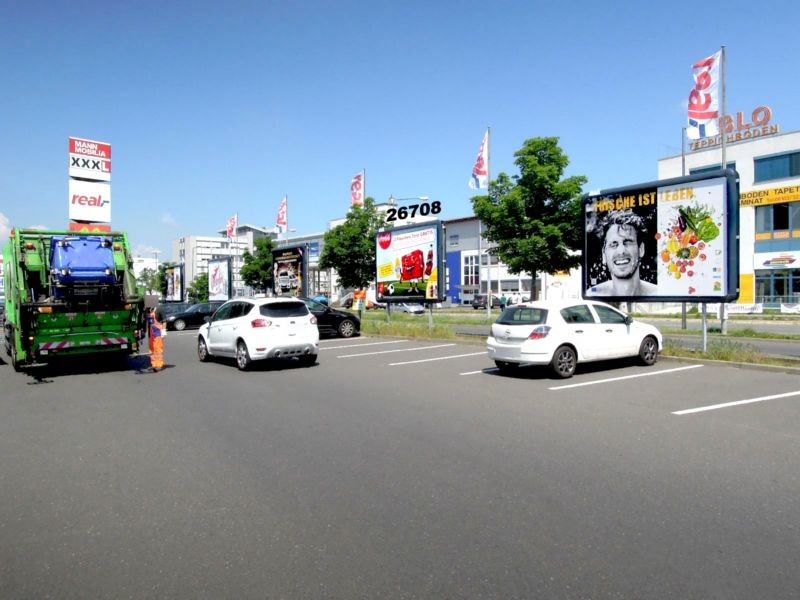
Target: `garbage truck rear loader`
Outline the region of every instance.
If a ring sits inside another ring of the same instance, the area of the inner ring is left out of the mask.
[[[144,328],[144,297],[136,284],[130,247],[125,233],[77,234],[73,232],[12,229],[3,252],[6,315],[3,330],[5,348],[15,369],[47,363],[58,357],[85,354],[88,360],[99,355],[125,356],[138,351]]]

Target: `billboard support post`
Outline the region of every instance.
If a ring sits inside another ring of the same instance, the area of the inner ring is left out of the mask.
[[[707,312],[707,305],[704,301],[702,304],[702,344],[701,349],[703,353],[707,352],[708,342]]]

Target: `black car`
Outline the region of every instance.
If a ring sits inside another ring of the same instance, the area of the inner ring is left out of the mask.
[[[486,308],[487,304],[486,295],[476,295],[474,296],[471,304],[474,309]],[[491,304],[492,308],[500,306],[500,300],[497,296],[493,295],[492,296]]]
[[[359,334],[360,330],[360,319],[354,314],[344,311],[335,309],[309,298],[301,298],[306,304],[311,312],[316,318],[320,336],[326,336],[337,335],[344,338],[352,337]]]
[[[156,316],[160,321],[164,321],[169,315],[188,310],[194,303],[190,302],[168,301],[170,302],[161,302],[155,307]]]
[[[197,303],[182,311],[175,312],[166,315],[165,319],[167,330],[173,329],[180,332],[188,327],[199,327],[204,324],[206,316],[211,316],[225,302],[219,301],[211,301],[207,302]]]

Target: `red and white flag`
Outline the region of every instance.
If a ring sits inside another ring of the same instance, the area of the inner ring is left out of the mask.
[[[694,86],[689,95],[688,104],[688,117],[687,138],[692,139],[697,139],[719,135],[719,98],[720,66],[722,50],[711,56],[699,61],[692,65],[694,82]]]
[[[238,225],[238,214],[233,215],[235,216],[230,217],[227,221],[226,234],[228,238],[232,238],[236,236],[236,232]]]
[[[351,206],[363,206],[365,195],[365,172],[361,171],[351,179]]]
[[[276,226],[281,232],[288,231],[287,206],[287,196],[284,196],[281,202],[276,220]]]
[[[473,189],[480,189],[484,188],[488,189],[488,178],[489,158],[488,154],[489,134],[488,128],[482,140],[475,164],[473,167],[471,177],[469,181],[469,187]]]

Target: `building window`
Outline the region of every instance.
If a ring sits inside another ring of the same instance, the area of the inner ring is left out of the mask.
[[[756,270],[756,302],[775,305],[782,303],[800,303],[800,269],[790,270]]]
[[[800,202],[794,202],[790,203],[781,203],[755,207],[755,231],[757,234],[762,233],[769,233],[780,231],[800,230]]]
[[[452,246],[456,246],[456,248],[459,244],[459,234],[454,234],[449,236],[449,244],[452,248]]]
[[[690,175],[702,174],[717,171],[721,169],[719,164],[709,166],[696,168],[690,170]],[[736,170],[736,165],[735,161],[726,163],[728,168]]]
[[[462,286],[467,287],[477,287],[479,283],[479,274],[478,257],[475,255],[464,255]]]
[[[756,183],[791,177],[800,176],[800,152],[796,152],[763,158],[758,158],[754,160],[755,174],[754,182]]]

